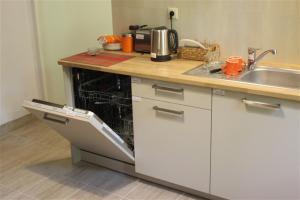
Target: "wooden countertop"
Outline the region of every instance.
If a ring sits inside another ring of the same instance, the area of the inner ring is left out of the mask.
[[[230,80],[212,78],[208,77],[200,77],[185,75],[183,73],[202,64],[203,62],[180,59],[176,59],[166,62],[154,62],[150,61],[150,56],[147,54],[143,55],[135,53],[133,54],[126,54],[119,52],[115,52],[127,55],[134,55],[135,57],[126,61],[107,67],[96,65],[89,65],[78,62],[69,62],[62,59],[57,62],[64,67],[75,67],[93,70],[133,76],[152,79],[197,86],[216,88],[260,95],[292,100],[300,102],[300,89],[292,89],[273,86],[268,86]],[[280,66],[281,67],[290,68],[300,70],[300,64],[291,64],[269,63],[262,63],[262,65],[276,67]]]

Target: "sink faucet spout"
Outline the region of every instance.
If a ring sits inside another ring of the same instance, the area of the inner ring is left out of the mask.
[[[252,70],[255,69],[257,62],[259,61],[269,53],[272,53],[273,55],[277,54],[277,50],[275,49],[270,49],[263,52],[258,56],[256,58],[256,53],[257,49],[253,48],[248,48],[248,70]]]

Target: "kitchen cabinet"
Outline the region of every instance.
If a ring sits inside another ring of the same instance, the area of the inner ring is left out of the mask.
[[[135,146],[135,168],[137,173],[145,175],[196,190],[209,193],[210,165],[210,139],[211,117],[211,111],[207,109],[203,109],[151,99],[134,96],[133,99],[133,108],[134,130],[135,136],[134,140]]]
[[[215,89],[213,93],[211,89],[181,84],[108,73],[76,68],[64,69],[69,107],[38,100],[24,102],[24,106],[36,116],[54,129],[71,142],[72,148],[72,158],[76,161],[82,160],[93,163],[124,173],[179,189],[194,194],[212,198],[216,196],[232,199],[300,199],[300,103],[255,95],[219,90]]]
[[[211,164],[211,194],[231,199],[300,199],[300,103],[289,101],[235,92],[214,90],[212,105],[212,141]]]

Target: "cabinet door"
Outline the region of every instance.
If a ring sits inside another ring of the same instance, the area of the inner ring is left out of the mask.
[[[300,104],[295,102],[286,101],[277,99],[231,92],[226,92],[224,96],[213,95],[212,118],[212,160],[211,183],[211,193],[215,195],[231,199],[300,199]]]
[[[210,110],[206,110],[180,105],[141,98],[134,98],[133,107],[134,129],[135,135],[134,139],[135,147],[135,156],[136,172],[142,174],[176,184],[205,192],[209,192],[210,156],[210,128],[211,114]]]

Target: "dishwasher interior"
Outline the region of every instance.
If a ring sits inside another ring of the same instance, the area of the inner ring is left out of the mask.
[[[73,79],[74,93],[75,107],[86,110],[92,111],[126,142],[129,149],[134,150],[133,136],[134,138],[133,129],[132,106],[131,81],[131,77],[129,76],[89,70],[76,68],[72,68]]]

